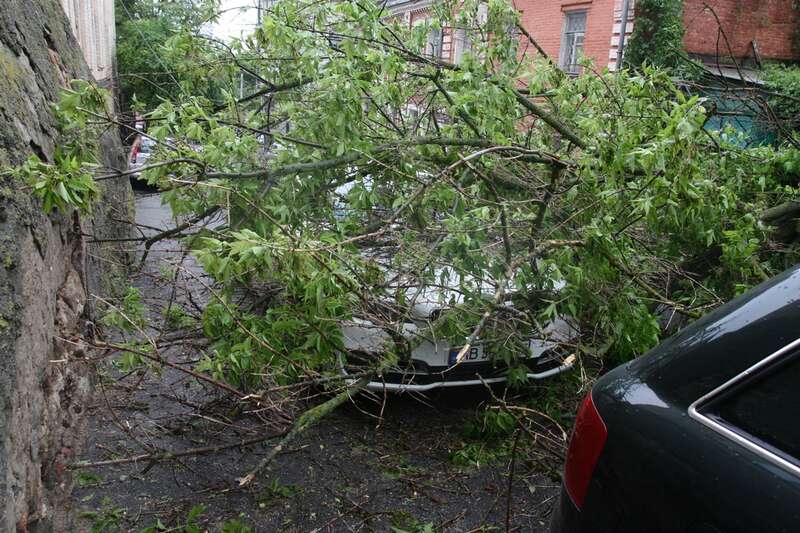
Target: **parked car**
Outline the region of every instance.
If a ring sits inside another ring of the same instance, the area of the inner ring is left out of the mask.
[[[461,361],[456,359],[464,343],[452,343],[437,335],[433,323],[440,314],[463,301],[463,296],[454,284],[455,272],[446,272],[446,266],[435,271],[436,279],[445,280],[441,286],[425,286],[397,274],[379,252],[367,249],[362,255],[371,261],[390,278],[395,278],[395,287],[388,290],[402,290],[411,307],[398,329],[413,347],[410,357],[366,386],[367,390],[397,392],[424,392],[440,388],[475,386],[505,382],[507,378],[508,366],[496,356],[498,342],[508,341],[479,338],[471,344]],[[545,379],[570,369],[576,360],[571,351],[562,347],[577,338],[579,332],[574,320],[561,315],[538,329],[524,334],[524,342],[517,356],[526,369],[527,378],[531,380]],[[342,326],[344,347],[351,359],[365,353],[373,359],[393,342],[390,335],[382,326],[366,318],[357,318]],[[335,217],[341,219],[351,213],[351,197],[355,184],[348,182],[335,188],[332,203]],[[490,300],[494,294],[494,288],[490,283],[477,283]],[[372,215],[384,216],[389,215],[384,206],[374,205]],[[373,179],[368,175],[363,181],[363,191],[370,192],[373,186]],[[387,305],[392,306],[395,298],[387,298]],[[476,286],[475,280],[470,278],[469,283]],[[346,372],[342,364],[340,370]]]
[[[132,169],[138,169],[146,165],[149,159],[156,147],[156,141],[142,136],[140,143],[139,150],[137,153],[131,166]],[[138,172],[135,176],[139,176]]]
[[[409,358],[367,385],[367,390],[397,392],[424,392],[439,388],[476,386],[507,381],[508,366],[496,354],[500,343],[508,340],[491,340],[484,337],[473,342],[460,361],[456,359],[464,344],[454,344],[436,334],[433,323],[442,312],[461,302],[462,296],[454,287],[413,287],[405,289],[407,298],[411,303],[408,315],[399,328],[413,347]],[[536,331],[526,332],[523,346],[517,356],[526,369],[527,378],[531,380],[545,379],[570,369],[576,358],[562,347],[579,336],[577,326],[569,317],[559,316]],[[376,355],[393,341],[381,325],[366,319],[354,319],[342,327],[344,346],[351,357],[360,354]],[[482,288],[488,291],[493,289],[487,284]]]
[[[755,288],[676,334],[646,355],[607,373],[596,383],[579,410],[566,461],[560,504],[556,506],[551,524],[552,533],[621,532],[741,533],[800,531],[800,267],[796,267]]]

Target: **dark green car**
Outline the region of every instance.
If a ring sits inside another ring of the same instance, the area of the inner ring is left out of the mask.
[[[646,355],[608,373],[598,381],[580,409],[567,458],[560,504],[554,510],[551,528],[553,533],[592,532],[681,532],[692,533],[733,532],[800,532],[800,267],[796,267],[755,288],[688,327]]]

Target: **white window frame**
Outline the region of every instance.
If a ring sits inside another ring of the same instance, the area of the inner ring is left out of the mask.
[[[562,29],[562,35],[559,59],[559,64],[563,71],[571,75],[577,75],[581,73],[582,69],[580,62],[584,55],[585,36],[588,18],[588,10],[576,10],[564,12],[564,21]],[[575,30],[567,32],[571,21],[579,17],[583,17],[583,29],[579,31]]]

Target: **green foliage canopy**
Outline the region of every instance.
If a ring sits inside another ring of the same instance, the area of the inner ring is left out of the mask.
[[[645,63],[654,66],[665,68],[674,68],[682,64],[684,60],[683,43],[684,30],[683,15],[683,0],[637,0],[635,4],[636,20],[633,32],[625,52],[624,62],[627,67],[638,68]]]
[[[131,105],[135,99],[146,109],[153,109],[164,99],[173,100],[195,88],[186,85],[186,58],[174,53],[171,40],[183,32],[199,33],[216,17],[219,0],[116,0],[115,5],[117,44],[117,65],[122,100],[127,105]],[[208,94],[213,92],[214,84],[208,84],[203,93]]]
[[[186,242],[216,283],[216,297],[204,308],[203,330],[214,341],[201,368],[246,387],[255,387],[265,371],[279,381],[293,381],[334,367],[343,351],[342,325],[355,320],[367,321],[386,334],[385,355],[401,362],[417,342],[402,334],[418,300],[433,293],[442,311],[423,323],[426,338],[446,338],[457,347],[471,337],[490,341],[518,378],[516,355],[524,351],[528,337],[557,315],[573,317],[582,336],[564,347],[582,357],[628,360],[656,345],[674,314],[692,319],[794,261],[794,252],[775,240],[760,216],[763,209],[797,197],[796,183],[777,182],[775,170],[796,150],[789,147],[742,148],[730,131],[706,132],[707,110],[701,98],[680,92],[665,72],[646,66],[640,72],[564,78],[549,64],[517,53],[516,12],[508,1],[490,0],[485,18],[474,0],[460,3],[457,11],[444,3],[433,20],[409,30],[370,0],[359,2],[278,1],[254,34],[230,47],[234,58],[224,63],[196,57],[207,80],[221,79],[241,67],[256,81],[243,98],[223,90],[223,104],[196,93],[162,103],[149,114],[151,134],[162,141],[143,175],[166,190],[164,197],[177,215],[195,220],[221,215],[217,227],[201,229]],[[471,46],[457,65],[426,55],[425,47],[431,27],[461,28],[470,33]],[[204,51],[196,36],[185,34],[169,43],[174,50]],[[338,362],[358,367],[363,356]]]
[[[770,91],[769,100],[771,110],[778,122],[783,122],[786,130],[795,131],[800,123],[800,67],[793,65],[769,64],[763,71],[763,76],[767,90]]]

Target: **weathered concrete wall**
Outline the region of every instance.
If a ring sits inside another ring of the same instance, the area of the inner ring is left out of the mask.
[[[86,234],[102,239],[128,237],[130,227],[116,221],[130,218],[131,189],[126,179],[103,182],[103,196],[90,219],[81,219],[77,213],[45,215],[22,184],[7,176],[0,178],[0,531],[65,531],[68,527],[64,506],[70,486],[70,477],[64,466],[71,461],[82,438],[82,416],[93,388],[91,368],[76,336],[84,333],[91,318],[89,294],[102,294],[115,284],[114,277],[124,273],[125,254],[109,245],[91,244]],[[3,0],[0,10],[0,169],[22,162],[31,152],[50,160],[58,141],[57,126],[49,107],[69,79],[91,77],[59,0]],[[124,157],[116,136],[110,135],[101,143],[102,160],[107,167],[124,168]]]

